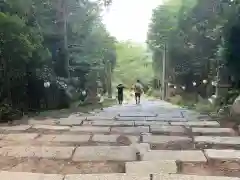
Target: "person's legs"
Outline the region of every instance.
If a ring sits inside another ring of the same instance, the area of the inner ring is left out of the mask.
[[[138,104],[140,104],[141,94],[142,93],[139,93],[139,97]]]
[[[135,93],[135,100],[137,105],[138,100],[137,99],[138,97],[138,93]]]
[[[122,104],[123,100],[123,93],[119,93],[118,95],[119,99],[119,104]]]
[[[120,94],[118,94],[117,98],[118,100],[118,104],[120,104]]]
[[[136,103],[137,104],[141,103],[140,102],[140,93],[135,93]]]
[[[121,106],[123,102],[123,94],[121,94]]]

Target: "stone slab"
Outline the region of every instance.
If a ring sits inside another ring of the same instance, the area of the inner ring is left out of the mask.
[[[22,180],[63,180],[64,178],[64,176],[57,174],[41,174],[35,173],[19,172],[13,172],[1,171],[0,174],[0,179],[3,180],[17,180],[15,179]]]
[[[192,128],[192,132],[195,134],[211,135],[218,135],[225,136],[223,135],[228,136],[233,136],[234,134],[234,130],[230,128]]]
[[[85,120],[88,118],[86,117],[90,115],[86,113],[82,113],[78,112],[79,113],[75,113],[68,116],[69,119],[76,119],[81,120]]]
[[[152,113],[142,112],[132,112],[124,113],[122,112],[118,115],[121,117],[155,117],[158,115],[156,113]]]
[[[147,174],[164,173],[177,173],[177,166],[175,161],[138,161],[136,162],[126,162],[125,167],[126,169],[126,173],[139,174]]]
[[[116,134],[108,135],[96,134],[98,135],[94,135],[92,139],[92,141],[97,142],[108,142],[113,143],[117,142],[119,137],[121,136],[119,135],[114,135]],[[125,137],[129,140],[130,140],[131,143],[135,143],[139,142],[140,137],[136,136],[131,136],[127,135],[129,136],[123,136]]]
[[[60,119],[58,123],[59,125],[70,126],[77,126],[81,125],[83,121],[78,119],[61,119],[63,120]]]
[[[174,174],[154,174],[153,176],[153,180],[240,180],[240,178],[234,177],[229,177],[213,176],[204,176],[190,175]]]
[[[106,133],[110,132],[110,127],[98,127],[94,126],[96,127],[92,126],[83,126],[77,127],[79,126],[75,126],[71,128],[70,131],[73,132],[77,132],[92,133]]]
[[[150,135],[143,135],[143,141],[144,143],[157,144],[161,144],[173,142],[179,142],[177,143],[184,142],[191,142],[192,140],[191,138],[182,136],[166,136]]]
[[[91,121],[90,124],[94,126],[134,126],[134,121],[107,121],[103,120],[105,121]]]
[[[186,129],[184,127],[178,126],[172,126],[156,125],[151,125],[150,128],[151,133],[173,133],[171,134],[177,133],[184,134],[186,133]]]
[[[205,151],[205,154],[208,159],[225,160],[235,160],[239,161],[240,159],[240,152],[239,150],[227,149],[221,150],[211,149],[207,149],[203,151]]]
[[[78,147],[75,152],[73,157],[73,161],[108,161],[106,160],[113,161],[132,161],[136,160],[136,152],[134,148],[127,146],[86,146],[84,147]]]
[[[146,117],[123,117],[117,116],[116,119],[118,121],[145,121],[146,119]]]
[[[136,121],[134,122],[135,126],[143,126],[158,125],[169,125],[169,123],[167,122],[151,121]]]
[[[142,155],[147,152],[151,150],[150,145],[151,144],[145,143],[134,143],[129,146],[133,148],[134,148],[136,152],[137,152],[141,153],[139,154]]]
[[[5,131],[24,131],[32,127],[30,126],[32,125],[18,125],[14,126],[0,126],[0,130]]]
[[[153,151],[146,152],[143,156],[143,160],[146,161],[163,160],[173,160],[187,162],[205,162],[207,161],[202,151],[194,150],[173,151],[171,151],[173,150],[151,150]]]
[[[27,141],[32,140],[39,136],[39,134],[35,133],[18,133],[16,134],[7,134],[2,136],[3,141],[4,140],[11,141]]]
[[[168,122],[183,122],[187,121],[186,118],[180,117],[173,117],[168,115],[164,115],[164,116],[149,117],[146,117],[146,120],[149,121],[161,121],[165,122],[163,121]]]
[[[158,114],[157,118],[182,118],[182,117],[181,113],[173,113],[169,112],[169,113],[162,114]]]
[[[36,146],[6,146],[1,148],[0,149],[0,155],[5,156],[15,157],[19,158],[24,157],[33,157],[42,158],[61,159],[68,159],[72,156],[73,150],[74,152],[75,147],[56,147],[40,146],[42,147]]]
[[[227,145],[240,145],[240,137],[228,137],[212,136],[195,136],[194,138],[194,142],[197,143],[210,144]]]
[[[113,127],[111,130],[111,132],[118,133],[126,133],[133,134],[148,133],[149,131],[149,127],[143,126],[138,126],[136,127]]]
[[[114,120],[115,119],[115,115],[110,115],[112,116],[89,116],[85,119],[93,121],[98,120]]]
[[[90,135],[43,135],[37,139],[38,141],[45,142],[64,142],[75,143],[73,142],[77,143],[88,142],[90,138]]]
[[[54,130],[68,130],[71,128],[68,126],[59,126],[45,125],[34,125],[31,127],[35,129],[39,129]]]
[[[28,122],[28,124],[33,125],[39,124],[46,125],[55,125],[59,123],[59,120],[57,119],[51,119],[41,120],[29,119]]]
[[[149,180],[149,175],[137,175],[120,173],[118,174],[82,174],[76,175],[78,174],[70,175],[66,175],[65,179],[63,180]]]
[[[216,121],[189,121],[187,122],[171,122],[171,125],[176,126],[189,126],[204,127],[220,127],[220,124]]]

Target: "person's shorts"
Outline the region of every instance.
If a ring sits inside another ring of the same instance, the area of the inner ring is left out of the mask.
[[[135,93],[135,97],[138,98],[136,97],[140,98],[141,94],[142,93]]]

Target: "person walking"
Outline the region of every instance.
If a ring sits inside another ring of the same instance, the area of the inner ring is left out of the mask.
[[[140,104],[141,95],[143,92],[143,87],[141,83],[140,84],[140,80],[137,80],[137,81],[134,86],[135,98],[136,104]]]
[[[123,92],[124,88],[125,88],[123,84],[119,84],[117,87],[117,92],[118,90],[117,94],[118,92],[117,98],[118,96],[118,103],[121,104],[123,103]]]

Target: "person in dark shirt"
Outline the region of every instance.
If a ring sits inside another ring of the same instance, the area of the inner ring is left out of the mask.
[[[122,104],[123,102],[123,89],[126,88],[122,85],[124,84],[119,84],[117,87],[118,93],[117,97],[118,95],[118,100],[119,104]]]

